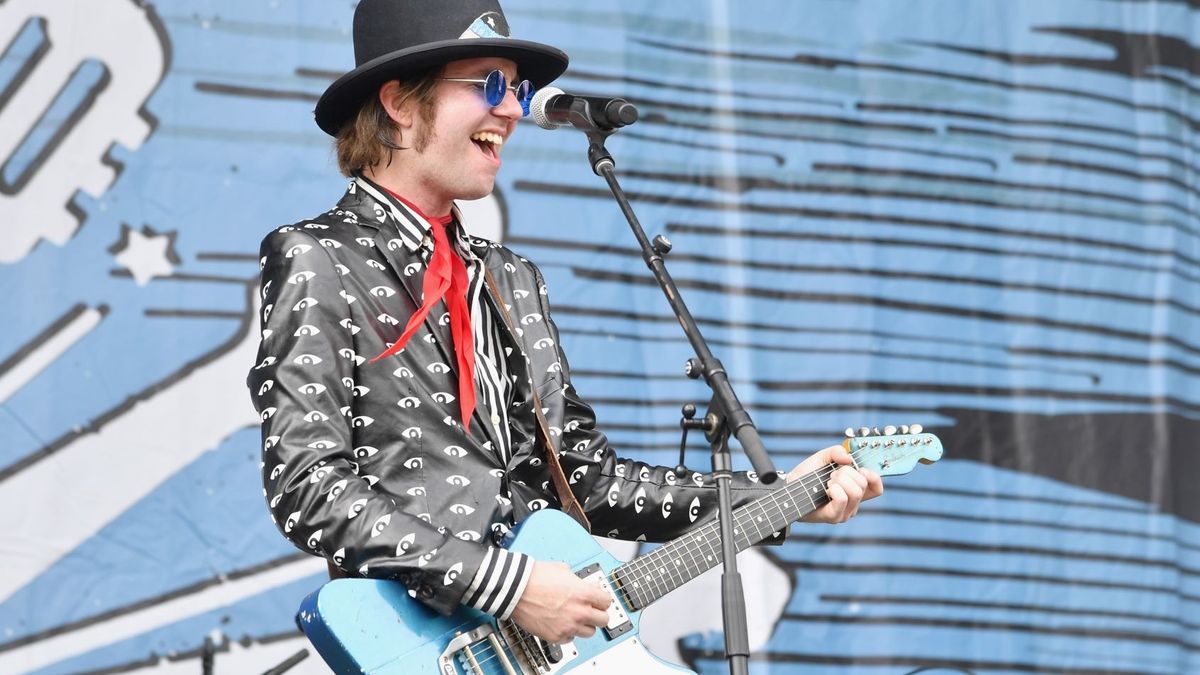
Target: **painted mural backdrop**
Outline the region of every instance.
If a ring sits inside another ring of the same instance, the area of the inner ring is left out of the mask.
[[[1200,493],[1196,488],[1200,422],[1200,226],[1195,162],[1200,150],[1200,7],[1181,0],[827,0],[731,2],[507,0],[516,34],[557,44],[573,55],[564,90],[626,95],[644,117],[609,143],[644,223],[674,241],[673,272],[783,467],[838,439],[843,427],[920,422],[944,439],[947,459],[899,479],[847,526],[796,526],[785,545],[746,553],[756,673],[1200,673]],[[291,619],[301,597],[323,581],[323,565],[290,547],[269,522],[259,486],[258,429],[243,379],[256,350],[256,245],[268,230],[329,208],[344,188],[310,110],[326,83],[350,67],[351,0],[0,0],[0,519],[0,673],[199,673],[204,640],[216,645],[215,673],[259,673],[306,647]],[[541,262],[580,391],[597,406],[602,425],[625,453],[673,465],[679,405],[707,397],[679,372],[689,352],[602,182],[587,169],[582,135],[521,125],[494,196],[470,206],[474,228]],[[648,610],[647,640],[659,653],[708,673],[723,672],[715,580],[706,577]],[[291,672],[323,672],[313,657]],[[701,445],[688,463],[708,466]]]

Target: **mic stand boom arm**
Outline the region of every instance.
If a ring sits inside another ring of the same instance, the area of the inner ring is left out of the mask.
[[[615,163],[604,142],[614,130],[586,129],[589,142],[588,157],[594,172],[606,180],[641,247],[644,260],[661,287],[696,355],[688,364],[690,377],[702,376],[712,391],[705,427],[706,437],[712,445],[712,468],[718,492],[718,511],[723,557],[722,599],[727,657],[732,675],[748,674],[749,643],[744,597],[740,575],[737,570],[730,487],[732,465],[728,442],[730,435],[736,437],[763,483],[770,484],[776,480],[777,474],[751,418],[736,396],[723,365],[712,353],[665,266],[663,256],[671,249],[668,241],[659,235],[653,243],[649,241],[615,175]]]

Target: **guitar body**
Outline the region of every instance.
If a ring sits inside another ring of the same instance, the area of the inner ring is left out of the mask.
[[[599,629],[592,638],[576,638],[571,644],[561,645],[562,655],[555,663],[540,645],[536,647],[545,661],[512,644],[523,639],[491,617],[465,606],[450,616],[442,616],[408,595],[406,587],[399,582],[368,579],[334,579],[303,600],[298,617],[299,625],[328,665],[338,674],[367,673],[374,675],[464,675],[476,673],[507,675],[505,660],[515,674],[524,675],[578,672],[630,675],[678,674],[692,672],[661,660],[645,649],[638,635],[640,613],[631,611],[617,593],[620,614],[611,620],[609,630]],[[539,560],[564,562],[581,576],[601,583],[620,564],[571,518],[557,510],[542,510],[526,518],[510,535],[505,547]]]

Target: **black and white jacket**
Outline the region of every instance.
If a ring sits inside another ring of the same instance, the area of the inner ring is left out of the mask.
[[[397,218],[413,215],[360,177],[330,212],[271,232],[261,245],[262,343],[247,383],[262,421],[264,487],[271,514],[282,533],[300,549],[325,557],[348,574],[401,580],[413,595],[440,612],[449,613],[466,600],[486,611],[507,615],[521,590],[510,584],[505,597],[481,598],[472,582],[500,588],[502,580],[487,580],[483,568],[514,576],[516,563],[495,547],[509,526],[536,510],[559,507],[536,436],[530,389],[537,390],[572,489],[586,510],[594,533],[629,540],[666,541],[715,516],[716,494],[705,475],[676,476],[671,470],[617,457],[596,425],[592,409],[576,394],[549,310],[544,280],[535,265],[499,244],[470,237],[471,249],[492,272],[516,329],[502,326],[513,393],[508,411],[511,455],[503,462],[489,411],[481,396],[468,434],[460,423],[453,349],[443,306],[434,309],[403,351],[383,361],[369,362],[397,338],[421,300],[424,265],[420,244],[404,233]],[[734,478],[734,503],[745,503],[770,491],[742,472]]]

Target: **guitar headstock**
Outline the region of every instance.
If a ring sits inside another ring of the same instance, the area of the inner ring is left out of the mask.
[[[858,465],[872,470],[882,476],[901,475],[912,471],[916,463],[931,464],[941,458],[944,447],[935,435],[923,432],[921,425],[904,425],[897,427],[888,425],[882,428],[876,427],[847,428],[846,433],[847,438],[842,444],[851,454]]]

